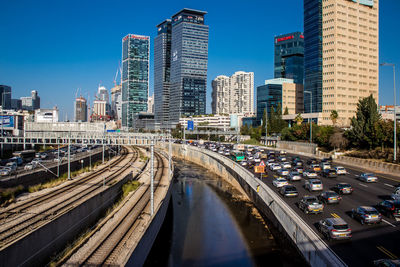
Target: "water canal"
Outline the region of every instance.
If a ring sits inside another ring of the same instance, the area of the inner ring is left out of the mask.
[[[290,252],[279,246],[264,221],[252,204],[245,200],[242,195],[219,177],[200,166],[184,161],[175,160],[176,173],[172,190],[172,197],[166,219],[154,244],[145,264],[147,266],[300,266],[304,264],[299,254]]]

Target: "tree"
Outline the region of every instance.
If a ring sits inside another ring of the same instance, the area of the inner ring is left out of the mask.
[[[301,113],[297,114],[294,120],[298,126],[299,125],[302,124],[303,120],[303,116],[302,118]]]
[[[336,110],[332,110],[330,115],[330,119],[331,119],[334,126],[335,126],[336,123],[339,116],[337,111]]]
[[[284,115],[288,115],[289,113],[287,105],[285,108]]]
[[[335,131],[337,132],[333,133],[329,139],[330,146],[334,148],[345,149],[348,145],[349,142],[345,136],[343,131]]]
[[[251,128],[246,124],[244,125],[242,125],[240,131],[241,135],[250,135],[251,133]]]
[[[376,132],[376,123],[381,120],[381,116],[378,112],[377,105],[371,93],[370,96],[359,100],[357,107],[356,116],[351,119],[351,129],[346,132],[346,136],[349,140],[353,146],[360,148],[367,148],[371,149],[375,147],[380,144],[378,138],[380,134]]]
[[[262,121],[261,130],[261,134],[265,135],[265,126],[266,122],[267,112],[266,113],[267,108],[265,108],[263,112]]]
[[[171,130],[171,134],[173,138],[183,139],[181,138],[183,137],[182,128],[181,130],[182,126],[179,122],[176,126],[176,128]]]

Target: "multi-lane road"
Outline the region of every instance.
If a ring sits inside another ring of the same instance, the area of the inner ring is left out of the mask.
[[[319,175],[318,177],[323,183],[324,191],[329,190],[336,184],[340,182],[345,182],[351,184],[355,191],[350,195],[343,195],[340,204],[326,205],[322,214],[306,214],[298,208],[297,203],[304,195],[319,195],[322,191],[310,192],[303,187],[305,180],[292,182],[296,187],[300,195],[295,198],[285,198],[281,196],[298,215],[319,235],[344,262],[350,266],[368,266],[375,260],[385,258],[399,258],[400,254],[400,222],[395,219],[383,216],[383,220],[380,224],[374,225],[361,225],[361,223],[351,218],[350,213],[352,209],[362,205],[373,206],[377,205],[379,202],[389,198],[391,194],[400,183],[400,179],[394,175],[384,175],[376,174],[379,179],[377,183],[363,183],[356,178],[363,173],[362,166],[344,166],[348,173],[334,178],[326,178]],[[341,217],[348,223],[352,230],[352,236],[351,240],[334,241],[327,241],[317,230],[316,225],[319,220],[330,217]],[[272,180],[279,175],[266,168],[268,175],[261,180],[277,192],[279,190],[272,185]],[[299,156],[303,161],[305,170],[308,167],[306,163],[309,158],[301,155],[287,154],[287,161],[291,162],[291,158]],[[249,170],[254,173],[253,168]],[[258,173],[256,177],[261,177]]]

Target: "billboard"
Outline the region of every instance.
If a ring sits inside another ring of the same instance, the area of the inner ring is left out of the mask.
[[[188,121],[187,124],[187,128],[188,130],[192,130],[193,132],[194,128],[194,121]]]
[[[5,128],[14,128],[14,116],[4,115],[6,116],[0,116],[0,127]]]

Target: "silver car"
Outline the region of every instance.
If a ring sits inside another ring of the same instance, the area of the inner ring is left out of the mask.
[[[316,191],[323,190],[323,185],[321,181],[322,180],[316,179],[310,179],[305,181],[305,189],[309,190],[310,191]]]
[[[300,173],[299,173],[296,171],[291,171],[288,178],[291,181],[297,181],[301,180],[301,176]]]
[[[357,220],[359,220],[362,225],[366,223],[368,224],[379,223],[382,221],[382,216],[374,207],[368,206],[360,206],[355,209],[352,209],[351,216],[353,218]]]
[[[373,182],[377,182],[378,180],[377,176],[371,173],[365,173],[361,174],[358,178],[360,180],[364,182],[368,182],[366,183]]]
[[[346,222],[341,218],[325,218],[327,219],[320,220],[317,226],[319,231],[329,240],[334,239],[348,239],[352,237],[352,233],[351,230]]]

